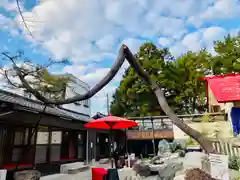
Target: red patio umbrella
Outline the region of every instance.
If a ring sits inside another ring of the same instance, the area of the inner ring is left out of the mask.
[[[91,121],[84,125],[85,128],[102,129],[109,129],[110,131],[110,136],[112,130],[121,129],[125,129],[137,126],[139,125],[134,121],[123,118],[110,115],[109,116],[101,118]],[[112,145],[112,141],[110,137],[110,142]],[[111,161],[112,166],[113,168],[113,161]],[[111,155],[112,157],[112,153],[111,151]]]
[[[139,125],[134,121],[119,117],[109,115],[109,116],[98,119],[91,121],[84,125],[86,128],[101,129],[110,129],[108,130],[117,129],[125,129],[137,126]]]

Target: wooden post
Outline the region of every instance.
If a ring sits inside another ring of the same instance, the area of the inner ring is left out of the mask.
[[[150,118],[152,126],[152,137],[153,151],[155,157],[156,155],[156,151],[155,146],[156,148],[155,143],[155,133],[154,126],[153,119],[151,116]]]
[[[48,163],[51,163],[51,152],[52,154],[51,150],[52,144],[51,146],[52,134],[52,127],[48,127],[48,137],[47,152],[47,158],[46,159]]]
[[[32,126],[31,131],[31,133],[35,133],[33,134],[34,140],[33,144],[34,144],[33,156],[32,161],[32,165],[35,166],[36,153],[37,139],[38,130],[38,126],[37,126],[33,128]],[[32,140],[32,138],[30,135],[29,139]]]

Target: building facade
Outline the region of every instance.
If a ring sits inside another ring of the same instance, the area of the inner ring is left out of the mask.
[[[13,172],[19,169],[30,169],[35,168],[41,171],[43,175],[59,172],[61,164],[78,161],[83,161],[88,162],[94,158],[89,155],[89,148],[95,148],[96,137],[90,132],[84,128],[84,124],[91,120],[90,113],[90,100],[86,103],[82,102],[65,105],[60,107],[46,106],[28,93],[20,92],[22,95],[15,94],[5,91],[0,90],[0,141],[0,168],[7,169],[7,179],[12,179]],[[87,92],[89,86],[85,83],[72,76],[71,78],[75,80],[66,86],[65,97],[71,97],[73,93],[71,89],[80,94]]]
[[[65,96],[64,94],[65,98],[67,98],[72,97],[78,94],[83,94],[89,91],[90,90],[90,86],[86,83],[80,80],[74,76],[70,74],[67,74],[63,76],[65,76],[70,78],[70,80],[66,87]],[[85,100],[80,102],[77,102],[69,104],[66,104],[62,105],[62,108],[70,110],[76,112],[80,113],[87,116],[88,117],[90,117],[91,113],[91,107],[90,109],[91,104],[90,99]]]
[[[240,74],[226,74],[228,75],[223,75],[211,76],[203,78],[202,80],[204,80],[206,85],[208,104],[208,110],[210,113],[215,112],[219,112],[221,111],[226,113],[227,115],[227,119],[229,123],[229,125],[233,130],[234,134],[237,135],[240,133],[240,124],[239,120],[240,116],[240,104],[239,106],[240,98]]]

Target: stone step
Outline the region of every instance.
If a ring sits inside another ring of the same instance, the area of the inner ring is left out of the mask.
[[[103,158],[105,159],[101,159],[97,162],[100,164],[108,164],[109,162],[109,158]]]
[[[72,163],[62,164],[60,168],[60,173],[65,174],[77,174],[77,173],[85,171],[89,169],[91,167],[88,165],[86,165],[82,162],[74,162],[76,163]]]
[[[66,174],[51,174],[53,175],[48,175],[40,177],[40,180],[63,180],[68,179],[69,180],[69,176]]]

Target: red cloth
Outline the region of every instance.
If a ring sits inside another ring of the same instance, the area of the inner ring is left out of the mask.
[[[104,180],[104,176],[107,175],[108,171],[104,168],[92,168],[92,180]]]

